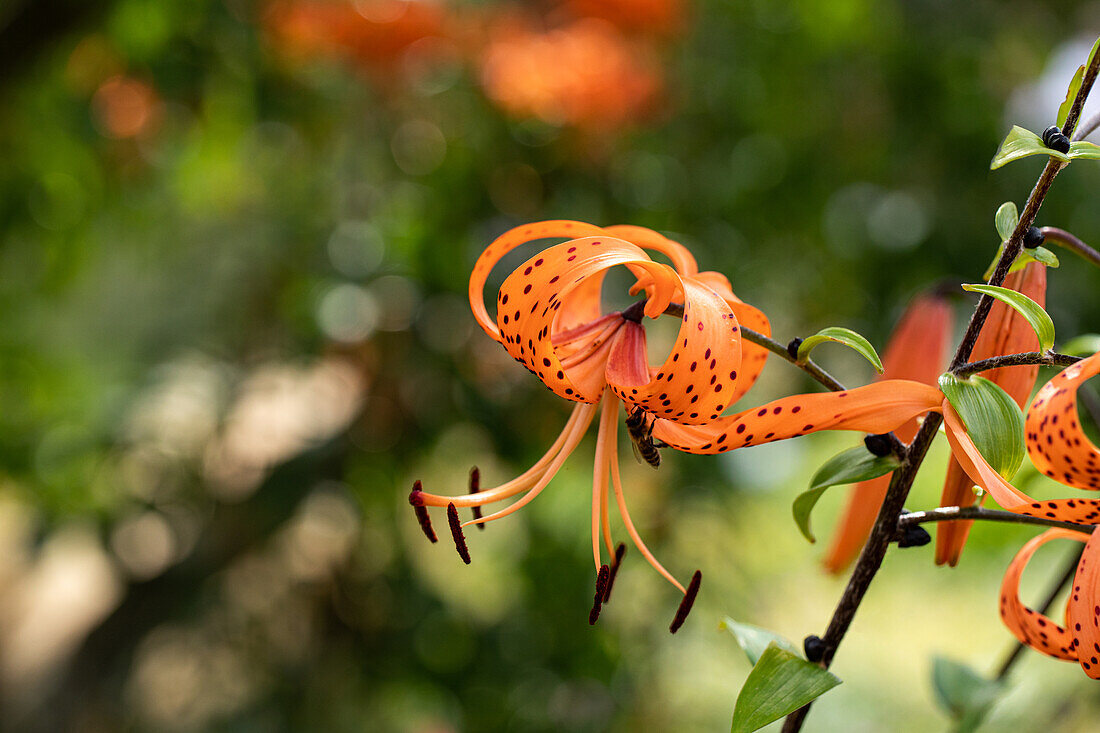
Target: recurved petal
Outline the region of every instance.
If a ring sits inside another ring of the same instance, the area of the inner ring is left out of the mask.
[[[653,376],[639,383],[624,378],[625,373],[609,369],[608,383],[619,397],[629,404],[640,407],[657,416],[682,424],[697,424],[716,419],[729,404],[741,362],[741,341],[737,320],[725,301],[712,290],[690,279],[684,279],[681,286],[685,294],[684,315],[672,350]],[[622,355],[621,361],[635,363],[645,352],[637,353],[636,341],[624,342],[624,346],[634,345],[635,355]]]
[[[535,374],[558,395],[570,400],[592,403],[599,399],[603,386],[603,371],[608,351],[608,340],[616,331],[614,326],[599,332],[583,345],[590,353],[589,358],[579,360],[575,349],[570,350],[571,365],[583,371],[583,385],[575,381],[554,347],[553,336],[558,312],[574,290],[588,279],[616,265],[630,265],[646,271],[655,280],[655,294],[647,304],[647,310],[663,311],[680,281],[670,267],[651,261],[641,249],[620,239],[602,236],[592,236],[569,241],[546,249],[519,266],[503,283],[498,294],[497,323],[506,351]]]
[[[1068,499],[1037,501],[1005,481],[1003,477],[987,463],[966,433],[961,420],[948,401],[944,399],[943,412],[947,436],[951,445],[953,456],[975,484],[986,490],[1001,507],[1009,511],[1030,516],[1037,516],[1090,525],[1100,519],[1100,499]]]
[[[1011,562],[1002,582],[999,605],[1001,617],[1007,628],[1023,643],[1044,654],[1060,659],[1071,661],[1078,659],[1071,634],[1064,628],[1045,615],[1036,612],[1026,606],[1019,598],[1019,582],[1024,569],[1035,551],[1045,543],[1060,538],[1084,541],[1089,537],[1083,533],[1061,529],[1051,529],[1034,538],[1024,545]]]
[[[1027,413],[1025,432],[1029,456],[1037,469],[1049,477],[1075,488],[1100,490],[1100,452],[1083,431],[1077,412],[1077,390],[1088,379],[1100,372],[1100,352],[1065,369],[1041,388]]]
[[[644,249],[660,252],[668,257],[679,275],[683,276],[693,276],[698,270],[696,260],[689,250],[680,243],[670,239],[659,233],[647,228],[633,225],[614,225],[603,228],[606,233],[630,242]]]
[[[972,362],[1007,354],[1036,351],[1040,348],[1034,331],[1023,316],[1002,301],[995,301],[976,343],[971,358]],[[981,374],[1001,386],[1023,409],[1034,387],[1038,371],[1038,365],[1025,365],[989,370]],[[1046,267],[1039,263],[1031,263],[1022,270],[1010,274],[1002,286],[1022,292],[1041,306],[1045,306],[1046,284]]]
[[[931,411],[938,411],[944,398],[941,392],[934,387],[906,380],[886,380],[843,392],[800,394],[770,402],[758,407],[700,425],[687,426],[660,419],[656,421],[653,435],[678,450],[699,454],[714,454],[737,448],[780,440],[822,430],[850,430],[874,433],[888,432],[916,416]]]
[[[526,243],[544,238],[572,238],[603,234],[602,228],[587,223],[565,220],[552,220],[528,224],[513,228],[500,236],[485,249],[476,262],[470,279],[468,293],[471,309],[476,320],[486,333],[497,341],[503,340],[496,323],[489,315],[484,303],[484,287],[494,265],[509,252]]]
[[[1067,623],[1077,656],[1083,670],[1091,679],[1100,679],[1100,527],[1092,531],[1079,562],[1067,608]]]

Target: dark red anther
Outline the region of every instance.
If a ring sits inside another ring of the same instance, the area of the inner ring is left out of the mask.
[[[617,547],[615,553],[615,561],[611,566],[607,585],[602,602],[607,603],[610,597],[613,585],[626,550],[625,543],[620,543]]]
[[[447,511],[448,520],[457,551],[465,564],[470,564],[471,559],[459,518],[455,504],[453,502],[448,504]]]
[[[470,471],[469,482],[469,494],[477,494],[480,489],[480,476],[478,467],[474,466]],[[475,520],[482,517],[481,506],[472,506],[472,513]],[[480,523],[476,525],[480,531],[485,529],[485,524]]]
[[[590,625],[594,625],[599,617],[601,610],[604,597],[607,590],[610,574],[610,569],[608,565],[602,564],[596,578],[596,586],[593,604],[589,617],[589,621]]]
[[[701,571],[696,570],[691,580],[669,629],[671,633],[676,633],[685,621],[692,607],[700,587],[701,581]]]
[[[422,492],[422,485],[420,480],[416,480],[409,496],[409,503],[413,506],[416,517],[422,530],[429,541],[433,543],[437,542],[437,538],[431,523],[429,515],[427,510],[420,495]]]

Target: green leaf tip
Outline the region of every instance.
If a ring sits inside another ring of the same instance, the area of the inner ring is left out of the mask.
[[[840,679],[828,671],[779,646],[773,642],[763,652],[744,683],[736,701],[731,729],[731,733],[748,733],[755,731],[811,702],[841,683]]]
[[[796,645],[784,637],[767,629],[749,624],[738,622],[727,616],[720,623],[719,628],[730,632],[745,653],[750,663],[754,666],[768,646],[773,643],[781,648],[797,655],[801,654]]]
[[[943,374],[939,380],[939,386],[961,419],[969,436],[981,454],[994,469],[1007,480],[1011,480],[1022,464],[1024,456],[1024,417],[1018,405],[1003,389],[988,379],[978,376],[962,379],[950,374]]]
[[[1018,223],[1018,211],[1015,203],[1010,201],[1002,204],[997,210],[995,216],[995,226],[1000,237],[1002,244],[1010,238]]]
[[[893,471],[900,465],[900,461],[893,455],[877,456],[871,453],[863,446],[857,446],[833,457],[820,467],[811,480],[809,489],[796,497],[792,505],[792,515],[800,531],[807,540],[812,543],[817,541],[810,527],[810,516],[818,501],[827,489],[833,486],[853,483],[879,477]]]
[[[882,363],[875,349],[865,337],[849,329],[841,327],[827,327],[802,341],[797,350],[797,361],[803,363],[808,360],[812,350],[821,344],[830,341],[843,344],[856,351],[870,362],[878,373],[882,374],[884,370]]]
[[[972,292],[976,292],[988,295],[1010,306],[1024,317],[1037,335],[1040,345],[1040,350],[1045,352],[1053,347],[1055,340],[1055,327],[1049,315],[1044,308],[1027,296],[1017,291],[1007,288],[983,284],[962,284],[963,289]]]

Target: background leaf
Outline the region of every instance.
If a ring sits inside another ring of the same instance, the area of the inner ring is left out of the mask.
[[[801,656],[801,652],[795,644],[781,635],[764,628],[738,622],[727,615],[720,624],[720,628],[727,630],[733,635],[745,653],[751,664],[755,665],[768,646],[773,643],[783,649],[797,655]]]
[[[1044,154],[1066,162],[1070,160],[1069,156],[1047,147],[1039,136],[1024,128],[1014,125],[1012,129],[1002,143],[990,165],[991,170],[995,170],[1013,161],[1034,155]]]
[[[805,339],[798,348],[797,358],[801,363],[808,359],[813,349],[827,341],[831,341],[843,344],[857,351],[872,364],[878,373],[883,373],[884,369],[881,361],[875,349],[865,337],[849,329],[841,327],[828,327],[821,330],[816,334]]]
[[[731,733],[750,733],[784,716],[810,702],[841,683],[840,679],[826,670],[772,643],[764,651],[746,680],[736,700]]]
[[[957,726],[955,730],[961,733],[976,730],[992,706],[1003,692],[1005,687],[1003,682],[983,677],[964,664],[942,657],[933,657],[932,674],[933,688],[938,702],[955,719]]]
[[[894,471],[900,463],[894,455],[876,456],[868,451],[863,445],[839,453],[821,466],[811,479],[810,489],[799,495],[792,504],[792,514],[799,529],[810,543],[817,541],[810,528],[810,514],[823,493],[831,486],[853,483],[878,477]]]
[[[1079,356],[1091,356],[1100,350],[1100,334],[1089,333],[1076,336],[1065,343],[1061,349],[1062,353]]]
[[[1008,240],[1018,223],[1018,211],[1014,202],[1009,201],[1002,204],[998,209],[995,215],[995,225],[1002,242],[1002,243]]]
[[[1055,340],[1055,330],[1053,322],[1043,307],[1027,296],[1009,288],[980,284],[962,284],[964,290],[986,294],[1007,304],[1021,314],[1029,323],[1039,339],[1041,351],[1047,351],[1052,348]]]
[[[969,436],[987,462],[1007,480],[1011,480],[1023,462],[1024,452],[1024,421],[1022,413],[1014,400],[999,386],[987,379],[975,376],[965,380],[960,379],[950,374],[940,376],[939,386],[961,418]]]

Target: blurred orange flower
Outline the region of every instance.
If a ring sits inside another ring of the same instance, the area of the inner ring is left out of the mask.
[[[1001,301],[995,301],[970,358],[975,361],[1006,354],[1034,351],[1040,349],[1037,336],[1024,317]],[[1031,394],[1038,374],[1037,364],[994,369],[981,374],[1002,388],[1023,408]],[[972,521],[954,521],[937,523],[935,563],[956,566],[973,523]],[[941,506],[969,506],[982,501],[973,491],[974,484],[955,458],[951,457],[940,502]],[[1045,306],[1046,284],[1046,267],[1034,261],[1021,270],[1009,275],[1003,285],[1026,295],[1041,306]]]
[[[946,346],[951,327],[951,310],[947,300],[940,294],[930,293],[918,296],[909,305],[888,341],[883,360],[884,370],[883,378],[908,379],[934,386],[946,365]],[[892,477],[893,473],[858,483],[851,490],[847,507],[842,516],[832,544],[825,557],[824,564],[829,572],[838,573],[851,562],[860,551],[870,533]],[[910,442],[916,434],[919,424],[915,417],[895,431],[899,441]]]
[[[101,133],[111,138],[122,139],[135,137],[153,127],[159,119],[160,111],[160,101],[154,89],[146,83],[131,77],[121,76],[114,76],[104,81],[95,92],[92,99],[92,109],[93,119]]]
[[[568,124],[592,131],[610,131],[626,123],[639,121],[651,112],[659,99],[663,85],[657,65],[644,45],[631,42],[609,23],[596,19],[583,19],[549,31],[539,31],[514,23],[498,24],[484,52],[481,63],[481,78],[488,95],[508,113],[519,118],[536,118],[551,124]]]
[[[587,17],[604,19],[625,31],[636,31],[660,34],[672,34],[681,30],[684,23],[685,8],[683,0],[565,0],[565,5],[572,15],[581,18]]]
[[[389,0],[360,0],[354,3],[335,0],[299,0],[288,2],[277,2],[269,6],[265,18],[266,25],[282,49],[292,55],[306,57],[324,55],[347,58],[368,71],[383,72],[392,68],[412,45],[424,38],[446,38],[450,34],[448,17],[441,6],[431,1]]]

